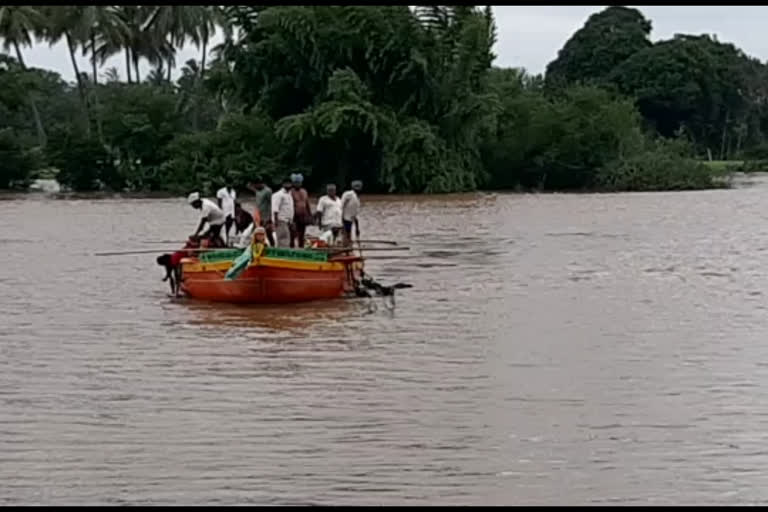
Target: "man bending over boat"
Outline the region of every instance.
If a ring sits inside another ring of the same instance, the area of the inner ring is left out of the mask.
[[[226,220],[224,212],[220,209],[216,203],[204,198],[201,199],[199,192],[193,192],[188,197],[188,202],[194,209],[201,210],[201,218],[197,229],[191,237],[192,238],[209,239],[209,247],[219,247],[223,246],[223,242],[221,238],[221,232]],[[208,227],[206,231],[200,234],[207,222]]]

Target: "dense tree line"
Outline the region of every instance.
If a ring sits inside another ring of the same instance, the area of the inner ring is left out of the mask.
[[[450,192],[482,188],[646,190],[716,187],[718,180],[699,159],[758,158],[768,157],[765,66],[734,47],[707,36],[680,36],[653,44],[649,38],[651,25],[638,10],[614,6],[594,15],[568,40],[544,76],[529,76],[524,70],[493,68],[496,28],[490,7],[228,6],[0,6],[0,39],[6,54],[0,56],[0,188],[23,187],[42,170],[56,169],[58,181],[76,190],[159,191],[182,193],[198,187],[208,191],[226,181],[241,186],[258,174],[276,180],[291,172],[302,172],[311,191],[330,181],[344,186],[353,178],[363,179],[369,192]],[[68,84],[56,73],[25,66],[24,50],[34,44],[53,44],[66,43],[76,80]],[[183,63],[179,79],[171,80],[177,49],[190,42],[200,49],[200,58]],[[124,56],[124,69],[100,70],[105,61],[115,55]],[[211,39],[218,28],[226,36],[206,60]],[[78,69],[77,54],[89,56],[90,69]],[[139,63],[150,62],[153,71],[141,77]]]

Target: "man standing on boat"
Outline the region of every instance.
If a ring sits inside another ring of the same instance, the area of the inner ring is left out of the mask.
[[[360,235],[358,217],[360,206],[360,201],[358,195],[362,189],[362,181],[356,180],[351,182],[351,189],[344,192],[341,198],[343,229],[343,244],[346,246],[351,245],[352,239],[352,226],[354,223],[355,231],[355,236],[359,241]]]
[[[303,178],[302,174],[292,174],[291,178],[293,186],[290,192],[293,199],[294,207],[294,211],[293,228],[291,232],[291,236],[290,247],[303,249],[305,245],[305,237],[306,227],[313,222],[311,208],[307,191],[303,187]]]
[[[282,188],[277,192],[272,195],[272,209],[277,241],[277,247],[284,248],[290,247],[291,236],[290,233],[291,227],[294,217],[294,202],[290,192],[291,182],[290,178],[285,178],[282,184]]]
[[[207,222],[209,228],[198,238],[208,238],[213,246],[221,245],[221,230],[225,223],[225,216],[223,211],[213,202],[200,196],[199,192],[193,192],[188,197],[188,202],[194,209],[201,210],[201,218],[197,229],[191,237],[196,239]]]
[[[225,241],[228,241],[231,228],[234,222],[235,212],[236,191],[230,185],[226,185],[218,190],[216,194],[219,208],[225,213],[225,222],[224,237]]]
[[[342,227],[342,212],[341,201],[336,194],[336,186],[330,183],[327,187],[327,194],[321,197],[318,201],[317,205],[316,216],[321,232],[331,231],[333,235],[333,241],[335,242]]]
[[[265,228],[266,235],[271,245],[275,247],[275,242],[273,233],[272,216],[272,191],[270,187],[265,184],[263,178],[257,178],[256,182],[248,184],[248,188],[254,192],[256,198],[258,217],[255,221],[257,225]]]

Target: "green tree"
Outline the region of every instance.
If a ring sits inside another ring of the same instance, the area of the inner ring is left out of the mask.
[[[180,193],[199,188],[210,193],[225,179],[236,186],[244,186],[256,176],[263,176],[268,179],[279,180],[288,169],[282,160],[283,154],[282,148],[276,136],[272,121],[261,113],[255,112],[247,115],[237,114],[227,116],[216,130],[191,133],[176,137],[167,147],[168,160],[158,169],[158,186],[171,189]]]
[[[589,17],[585,25],[572,36],[558,53],[557,58],[548,64],[546,70],[547,87],[557,87],[577,83],[598,83],[603,81],[614,68],[638,52],[652,46],[649,38],[651,23],[636,9],[617,6],[611,6]]]
[[[41,14],[47,21],[40,29],[40,37],[48,42],[50,46],[57,44],[63,38],[66,42],[76,80],[82,108],[82,114],[85,120],[86,130],[90,134],[91,124],[90,111],[87,99],[85,81],[77,63],[76,51],[81,41],[77,39],[76,33],[80,28],[81,7],[73,6],[46,6],[41,9]]]
[[[0,37],[3,41],[3,50],[8,51],[13,48],[19,63],[24,70],[26,67],[21,50],[21,46],[32,46],[32,37],[43,26],[43,18],[38,8],[26,6],[0,6]],[[34,117],[38,138],[39,146],[45,146],[47,138],[34,97],[29,96],[27,100]]]
[[[0,130],[0,189],[19,188],[26,188],[29,184],[31,172],[36,168],[36,162],[32,152],[22,147],[19,141],[20,140],[12,128],[4,128]]]
[[[678,36],[671,40],[660,42],[636,54],[616,68],[609,77],[621,92],[635,98],[642,114],[661,135],[670,138],[681,132],[696,144],[701,151],[709,150],[723,159],[726,155],[725,144],[728,138],[734,139],[737,127],[746,123],[760,94],[760,82],[748,79],[759,64],[750,59],[732,45],[720,43],[707,36]]]
[[[122,180],[114,165],[114,158],[98,141],[79,132],[74,132],[63,129],[59,129],[52,133],[49,148],[49,160],[52,165],[59,169],[57,180],[63,185],[77,191],[93,191],[105,188],[113,190],[122,190]]]

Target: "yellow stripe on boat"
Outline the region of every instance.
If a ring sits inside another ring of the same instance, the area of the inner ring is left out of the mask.
[[[259,266],[299,270],[322,271],[343,271],[345,267],[343,263],[335,262],[319,262],[292,260],[269,258],[255,258],[249,267]],[[221,261],[208,263],[204,263],[194,260],[184,259],[182,261],[184,273],[188,273],[214,271],[226,272],[232,265],[233,261]]]

